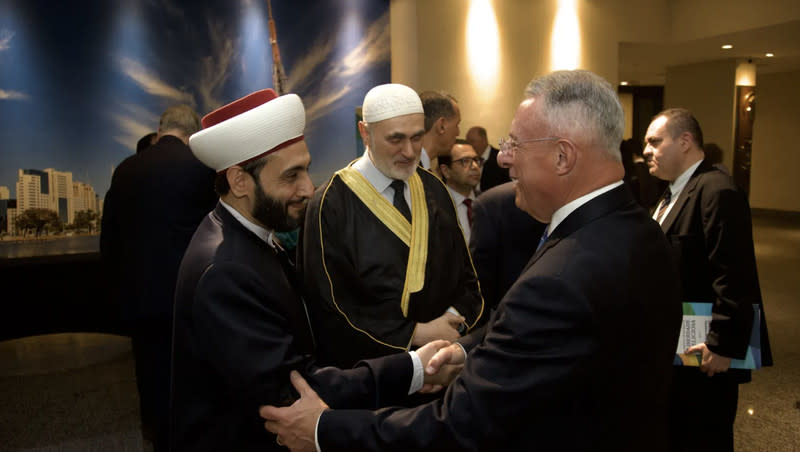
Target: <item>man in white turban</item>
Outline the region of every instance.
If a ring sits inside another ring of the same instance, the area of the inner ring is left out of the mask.
[[[300,370],[314,386],[341,407],[391,405],[422,387],[422,366],[432,355],[428,347],[415,353],[396,355],[346,371],[331,368],[319,369],[311,365],[314,341],[305,306],[300,296],[291,262],[273,238],[275,232],[297,228],[313,188],[308,172],[310,157],[304,140],[305,112],[300,98],[292,93],[279,97],[271,90],[262,89],[204,116],[202,129],[188,140],[195,156],[218,173],[215,183],[220,199],[215,209],[204,218],[194,235],[181,264],[175,296],[175,313],[171,421],[172,451],[284,450],[263,427],[257,408],[264,403],[284,405],[293,400],[288,374],[293,369]],[[394,395],[379,398],[359,396],[381,381],[393,389]],[[352,378],[366,375],[368,379],[351,382]]]
[[[434,339],[454,340],[474,326],[482,314],[483,302],[470,256],[459,228],[453,201],[441,181],[419,166],[422,138],[425,133],[423,106],[417,93],[405,85],[387,84],[375,87],[367,93],[362,107],[363,119],[357,126],[367,149],[364,155],[340,171],[319,188],[310,202],[299,256],[307,298],[310,304],[316,330],[318,359],[321,364],[349,367],[361,359],[377,357],[420,346]]]

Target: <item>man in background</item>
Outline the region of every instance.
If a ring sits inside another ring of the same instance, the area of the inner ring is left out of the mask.
[[[459,125],[461,119],[460,110],[455,98],[448,93],[433,91],[425,91],[419,94],[424,110],[424,127],[425,133],[422,139],[422,150],[420,154],[420,163],[423,168],[429,170],[441,178],[437,160],[439,156],[448,154],[460,132]]]
[[[672,395],[671,426],[671,442],[673,451],[733,451],[733,428],[738,402],[738,384],[751,381],[750,370],[730,369],[731,359],[744,359],[750,344],[755,305],[760,315],[761,365],[770,366],[772,362],[755,260],[750,211],[746,196],[735,184],[728,174],[716,167],[704,157],[702,129],[694,116],[687,109],[673,108],[656,115],[647,130],[644,154],[651,174],[670,183],[652,216],[660,224],[672,247],[680,268],[681,298],[682,302],[707,302],[712,304],[712,319],[705,342],[688,349],[686,353],[702,354],[701,367],[675,367]]]
[[[460,226],[465,239],[469,244],[473,212],[473,203],[476,199],[475,188],[480,181],[482,161],[470,144],[458,139],[451,149],[450,154],[440,156],[438,160],[441,173],[455,205]]]
[[[190,135],[200,129],[200,120],[196,112],[184,105],[167,108],[160,119],[156,142],[147,149],[126,159],[116,168],[104,204],[101,237],[101,252],[111,274],[115,299],[121,308],[123,322],[132,340],[140,402],[142,427],[145,438],[153,442],[154,451],[168,450],[168,423],[170,372],[175,284],[181,259],[197,226],[218,199],[213,189],[214,173],[194,157],[187,143]]]
[[[498,163],[497,158],[499,150],[489,145],[486,129],[480,126],[476,126],[469,129],[466,135],[466,139],[483,160],[483,169],[479,186],[477,188],[479,194],[496,186],[510,181],[509,172],[508,168],[501,167]]]

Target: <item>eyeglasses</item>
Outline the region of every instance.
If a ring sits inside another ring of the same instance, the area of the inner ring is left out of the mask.
[[[512,157],[518,151],[521,144],[528,143],[536,142],[555,141],[562,139],[561,137],[547,137],[525,140],[521,141],[517,141],[509,137],[505,137],[500,140],[499,144],[500,148],[500,152],[507,154]]]
[[[453,161],[453,163],[458,163],[464,168],[469,168],[474,162],[478,167],[482,167],[484,162],[483,158],[475,156],[477,157],[466,157]]]

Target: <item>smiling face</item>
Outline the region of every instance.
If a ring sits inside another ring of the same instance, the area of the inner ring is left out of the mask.
[[[363,122],[358,125],[363,140],[367,145],[368,154],[372,162],[380,172],[392,179],[406,180],[415,172],[419,162],[424,130],[424,115],[420,113],[415,113],[388,119],[367,125]]]
[[[517,143],[513,152],[509,154],[503,153],[499,155],[498,160],[503,166],[510,168],[510,176],[515,180],[516,206],[539,221],[549,223],[555,208],[555,194],[559,185],[556,169],[557,157],[555,151],[558,141],[552,140],[523,143],[526,141],[551,136],[551,130],[541,118],[540,105],[534,97],[521,103],[512,122],[509,138]]]
[[[305,141],[300,141],[278,151],[271,155],[266,163],[259,173],[254,185],[251,215],[264,226],[275,231],[290,231],[300,226],[302,222],[307,203],[313,193],[314,188],[308,172],[311,160]]]

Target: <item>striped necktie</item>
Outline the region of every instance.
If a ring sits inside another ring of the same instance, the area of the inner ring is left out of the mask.
[[[536,252],[545,243],[548,238],[548,233],[549,225],[546,225],[543,232],[537,247]]]
[[[655,219],[659,224],[661,224],[665,213],[671,201],[671,192],[669,186],[665,191],[663,196],[662,201],[658,208]]]

